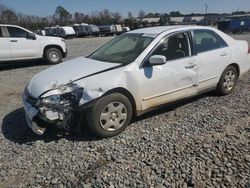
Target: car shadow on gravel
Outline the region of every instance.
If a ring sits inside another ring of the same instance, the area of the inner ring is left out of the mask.
[[[27,60],[25,61],[16,61],[4,62],[0,62],[0,71],[10,70],[14,69],[18,69],[31,67],[38,66],[43,66],[47,64],[43,61],[45,60]]]
[[[68,135],[63,132],[59,133],[58,130],[50,128],[46,130],[45,134],[42,136],[37,135],[31,131],[26,122],[25,117],[25,113],[23,108],[19,108],[11,112],[4,117],[2,123],[2,132],[5,138],[19,144],[25,144],[32,145],[35,141],[40,140],[46,142],[57,141],[61,139],[66,139],[70,141],[93,141],[100,140],[99,138],[92,134],[90,130],[85,125],[80,133],[70,134]],[[213,92],[204,94],[191,98],[172,103],[158,108],[133,119],[132,123],[136,123],[136,122],[150,118],[154,116],[169,112],[174,110],[177,108],[193,102],[200,99],[209,96],[211,97],[216,96]],[[86,123],[84,121],[84,126]]]
[[[136,122],[150,118],[157,115],[161,115],[161,114],[169,112],[174,110],[182,106],[184,106],[188,104],[203,98],[208,97],[217,97],[218,95],[214,92],[209,92],[207,93],[201,94],[197,96],[189,98],[178,100],[180,101],[171,102],[173,103],[163,105],[153,110],[147,112],[138,117],[134,118],[133,123]]]
[[[72,141],[93,141],[99,139],[93,135],[90,131],[87,131],[83,130],[81,134],[72,134],[68,135],[63,132],[60,133],[58,130],[54,129],[47,129],[44,135],[40,136],[33,133],[31,129],[28,126],[25,119],[25,113],[23,108],[19,108],[11,112],[4,117],[2,123],[2,127],[1,127],[4,137],[9,140],[18,144],[24,144],[31,145],[36,141],[40,140],[45,142],[46,143],[53,141],[57,141],[63,138]],[[86,129],[88,128],[83,128]]]

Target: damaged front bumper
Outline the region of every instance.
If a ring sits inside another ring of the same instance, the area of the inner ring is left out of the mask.
[[[60,105],[62,106],[54,105],[45,105],[40,103],[40,100],[33,97],[27,92],[25,91],[23,95],[23,104],[25,112],[25,117],[28,125],[32,130],[35,133],[39,135],[43,135],[46,130],[47,127],[52,125],[58,127],[56,128],[64,129],[68,131],[70,131],[74,128],[79,124],[80,116],[80,115],[83,110],[83,108],[72,108],[72,106],[68,106]]]
[[[24,93],[23,98],[23,103],[25,114],[26,121],[28,125],[32,130],[35,133],[39,135],[43,135],[46,129],[46,128],[43,127],[39,127],[35,121],[33,121],[34,117],[36,117],[38,113],[38,110],[29,103],[28,104],[27,99]]]

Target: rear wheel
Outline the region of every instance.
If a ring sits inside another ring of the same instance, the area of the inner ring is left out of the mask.
[[[45,52],[45,59],[48,64],[57,64],[61,62],[62,62],[62,53],[59,49],[55,48],[48,48]]]
[[[217,86],[216,92],[221,95],[226,95],[230,93],[234,90],[238,77],[238,74],[236,68],[233,66],[228,66],[223,72],[221,76],[220,80]]]
[[[121,94],[117,93],[113,93],[113,94],[108,95],[101,98],[89,109],[88,114],[88,124],[93,133],[100,137],[105,138],[114,136],[122,132],[127,126],[130,122],[132,117],[132,106],[130,102],[127,97]]]

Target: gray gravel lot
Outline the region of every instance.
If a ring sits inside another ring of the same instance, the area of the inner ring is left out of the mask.
[[[219,97],[211,93],[196,97],[146,114],[136,119],[121,135],[108,139],[98,140],[86,130],[83,135],[55,136],[52,130],[42,137],[33,134],[26,124],[21,101],[21,94],[26,83],[37,73],[49,67],[41,62],[30,62],[21,64],[15,63],[10,66],[0,65],[0,118],[1,125],[0,134],[0,187],[123,187],[243,187],[250,188],[250,73],[240,80],[235,92],[227,96]],[[111,39],[109,36],[104,38],[90,38],[67,40],[69,53],[67,60],[81,55],[87,55],[92,52],[98,47]],[[248,40],[250,45],[250,34],[232,35],[238,39]]]

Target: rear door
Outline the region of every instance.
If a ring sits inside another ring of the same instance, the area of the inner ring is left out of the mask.
[[[203,90],[204,89],[211,88],[212,86],[216,86],[218,82],[222,72],[228,64],[230,61],[231,55],[231,51],[229,47],[223,39],[217,34],[214,31],[205,29],[201,29],[197,30],[193,30],[194,44],[197,54],[199,67],[199,89]]]
[[[8,26],[7,29],[9,35],[8,39],[10,46],[11,51],[11,55],[13,59],[17,59],[34,58],[40,58],[41,56],[40,48],[40,44],[38,40],[36,38],[35,40],[27,38],[28,32],[20,28],[12,26]]]
[[[9,44],[8,38],[6,38],[3,28],[4,27],[0,27],[0,61],[9,60],[11,57],[10,45]]]

